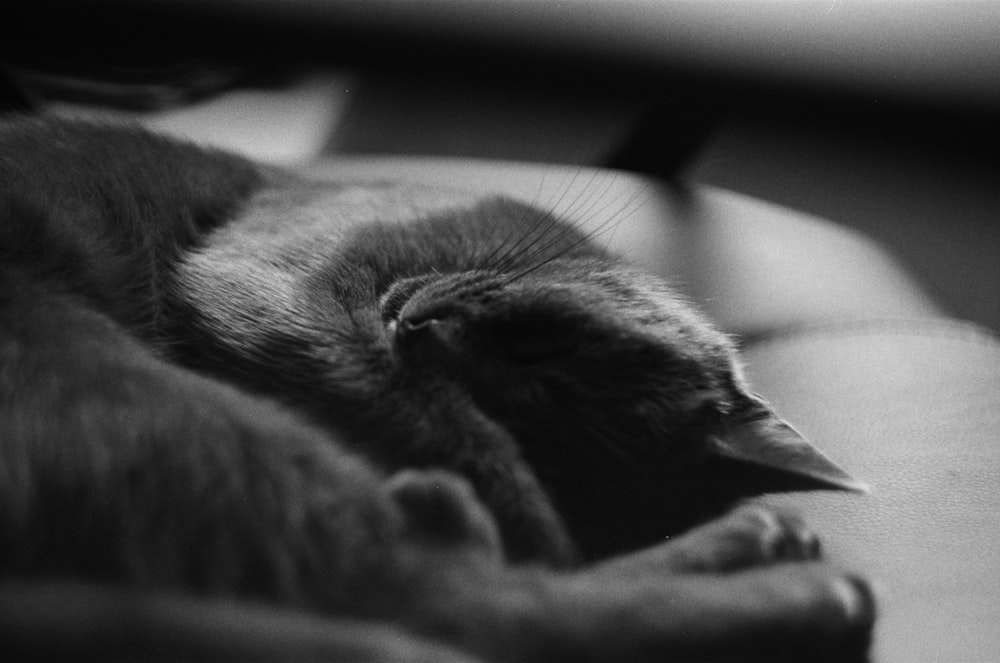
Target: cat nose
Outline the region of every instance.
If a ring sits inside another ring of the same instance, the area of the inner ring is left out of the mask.
[[[395,328],[395,332],[397,339],[404,340],[427,334],[437,334],[441,331],[442,321],[437,318],[429,318],[418,320],[406,318],[398,321]]]
[[[394,342],[397,348],[402,352],[409,355],[432,358],[444,354],[454,354],[459,350],[463,333],[461,322],[453,317],[447,317],[437,318],[431,317],[422,319],[403,318],[396,323],[394,334]]]

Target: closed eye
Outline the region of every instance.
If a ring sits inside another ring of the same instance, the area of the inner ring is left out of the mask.
[[[523,365],[534,364],[554,359],[577,352],[579,348],[578,332],[570,325],[561,320],[549,317],[536,319],[532,317],[523,318],[494,323],[490,331],[495,353],[504,360]]]
[[[575,344],[569,343],[552,343],[548,341],[543,341],[536,344],[522,343],[516,346],[508,346],[501,349],[500,354],[508,361],[523,365],[530,365],[552,360],[571,354],[576,350]]]

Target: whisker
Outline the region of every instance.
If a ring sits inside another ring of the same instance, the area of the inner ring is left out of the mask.
[[[576,198],[561,213],[566,216],[576,216],[579,208],[587,204],[595,195],[594,181],[602,172],[596,169],[591,169],[590,176],[587,182],[584,184]],[[576,184],[577,178],[583,169],[579,167],[570,185],[567,189],[567,193]],[[558,208],[554,205],[551,209],[554,211]],[[561,204],[561,199],[557,204]]]
[[[531,252],[527,251],[518,256],[518,261],[522,263],[530,263],[539,256],[543,255],[570,235],[578,232],[578,228],[568,223],[563,227],[557,233],[547,241],[541,244],[537,243],[533,246]],[[580,245],[579,240],[564,249],[559,251],[556,255],[560,256]]]
[[[506,257],[515,250],[518,245],[525,240],[525,238],[535,232],[537,225],[533,225],[531,229],[528,233],[521,234],[522,226],[531,218],[537,209],[537,201],[541,194],[540,188],[536,194],[535,201],[520,217],[514,224],[510,232],[504,239],[486,258],[484,262],[484,267],[488,268],[503,262]],[[516,238],[516,242],[511,246],[509,243]]]
[[[620,173],[613,170],[603,183],[597,183],[597,177],[609,174],[599,169],[592,169],[586,182],[579,185],[584,171],[582,166],[576,169],[572,178],[556,200],[542,212],[533,215],[531,210],[536,209],[542,187],[538,191],[531,208],[518,220],[513,231],[485,257],[484,264],[499,272],[507,272],[516,264],[528,265],[509,278],[507,282],[516,280],[563,256],[589,241],[606,234],[608,239],[602,243],[606,250],[610,247],[618,227],[646,205],[655,193],[655,176],[646,178],[638,191],[629,192],[627,187],[610,196],[620,178]],[[581,237],[544,259],[538,260],[586,225],[602,217],[608,217]],[[529,220],[533,226],[525,233],[522,228]]]
[[[531,272],[536,268],[548,263],[553,259],[564,256],[569,252],[607,231],[609,225],[613,226],[612,231],[624,220],[616,215],[612,215],[599,225],[587,232],[578,240],[574,242],[551,258],[530,269]],[[575,224],[567,222],[560,232],[547,242],[538,247],[532,253],[521,256],[523,262],[530,262],[563,240],[567,235],[579,231]],[[529,272],[524,270],[521,276]]]
[[[563,189],[557,200],[550,204],[545,206],[545,211],[539,216],[534,218],[535,224],[531,230],[518,239],[513,246],[503,246],[506,250],[498,258],[496,250],[489,256],[489,260],[496,259],[499,272],[520,260],[519,249],[522,249],[522,244],[530,238],[529,247],[536,241],[541,239],[554,227],[561,224],[555,214],[555,210],[563,206],[566,196],[577,187],[577,182],[583,170],[583,166],[577,166],[570,181]],[[599,171],[593,170],[589,181],[580,190],[592,196],[592,184],[594,179]],[[538,201],[541,191],[540,187],[531,209],[538,209]],[[579,197],[569,204],[574,207],[579,204]],[[531,212],[527,212],[518,223],[531,216]]]
[[[600,216],[610,207],[618,202],[625,193],[621,191],[609,200],[606,200],[608,194],[616,183],[619,177],[619,173],[614,173],[607,181],[605,188],[601,193],[597,201],[587,211],[587,215],[580,219],[585,222]]]
[[[510,262],[516,261],[518,255],[544,237],[548,230],[547,226],[550,222],[549,217],[544,213],[536,217],[534,211],[528,210],[518,221],[516,230],[520,230],[526,221],[534,220],[527,232],[520,233],[516,238],[511,237],[507,239],[515,239],[513,243],[504,242],[503,250],[500,254],[493,253],[490,266],[502,272]]]
[[[491,269],[493,261],[499,253],[505,249],[507,245],[519,231],[521,226],[530,216],[533,210],[538,208],[540,198],[545,187],[546,170],[543,170],[530,207],[514,222],[513,227],[501,243],[495,245],[491,252],[483,258],[479,254],[480,248],[493,246],[497,229],[504,224],[496,223],[492,225],[489,236],[483,246],[477,243],[473,250],[472,257],[472,264],[480,269]]]
[[[539,211],[541,215],[535,216],[529,211],[522,219],[519,225],[525,220],[530,219],[534,216],[534,224],[528,232],[523,234],[500,255],[496,257],[494,265],[498,271],[504,271],[519,260],[522,255],[533,246],[544,239],[547,233],[557,226],[558,221],[550,211]]]
[[[630,196],[628,200],[612,215],[618,220],[608,238],[604,248],[609,250],[616,231],[620,224],[625,221],[649,203],[656,194],[656,185],[661,182],[660,175],[668,164],[670,160],[664,160],[654,174],[643,177],[643,182],[640,188]],[[621,193],[595,213],[602,214],[614,202],[621,199]]]
[[[528,262],[562,241],[567,236],[579,230],[571,219],[578,215],[578,209],[591,204],[595,196],[599,198],[605,194],[593,184],[600,171],[593,170],[589,179],[583,186],[576,198],[569,203],[563,214],[557,215],[555,211],[563,202],[572,189],[577,188],[576,184],[583,167],[577,169],[572,180],[557,201],[538,217],[536,228],[502,256],[497,265],[500,271],[506,271],[516,264]],[[523,244],[530,236],[531,242]]]
[[[598,227],[582,236],[574,242],[555,254],[511,276],[504,280],[504,284],[509,284],[566,255],[578,247],[592,241],[595,236],[605,231],[606,227],[609,223],[614,223],[617,225],[618,221],[614,219],[608,219]],[[537,252],[532,255],[539,255]]]
[[[550,214],[545,214],[539,217],[539,231],[531,236],[530,240],[521,246],[516,247],[516,250],[508,252],[498,264],[499,271],[505,271],[517,264],[523,262],[526,256],[533,254],[539,245],[547,243],[550,236],[553,231],[560,231],[556,217]]]

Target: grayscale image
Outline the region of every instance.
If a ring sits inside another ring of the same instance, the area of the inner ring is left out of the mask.
[[[985,3],[470,0],[166,0],[156,3],[39,0],[5,22],[0,47],[0,659],[16,661],[291,661],[368,662],[992,661],[1000,659],[1000,261],[1000,194],[993,180],[1000,135],[1000,7]]]

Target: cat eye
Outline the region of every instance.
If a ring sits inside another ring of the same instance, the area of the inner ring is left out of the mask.
[[[517,364],[527,366],[554,360],[568,355],[573,352],[573,348],[567,345],[558,346],[543,342],[534,344],[523,344],[506,348],[502,354],[504,359]]]
[[[520,319],[492,326],[491,333],[494,340],[494,352],[505,361],[521,365],[531,365],[553,360],[577,352],[579,345],[578,340],[572,330],[564,329],[554,320],[543,320]]]

